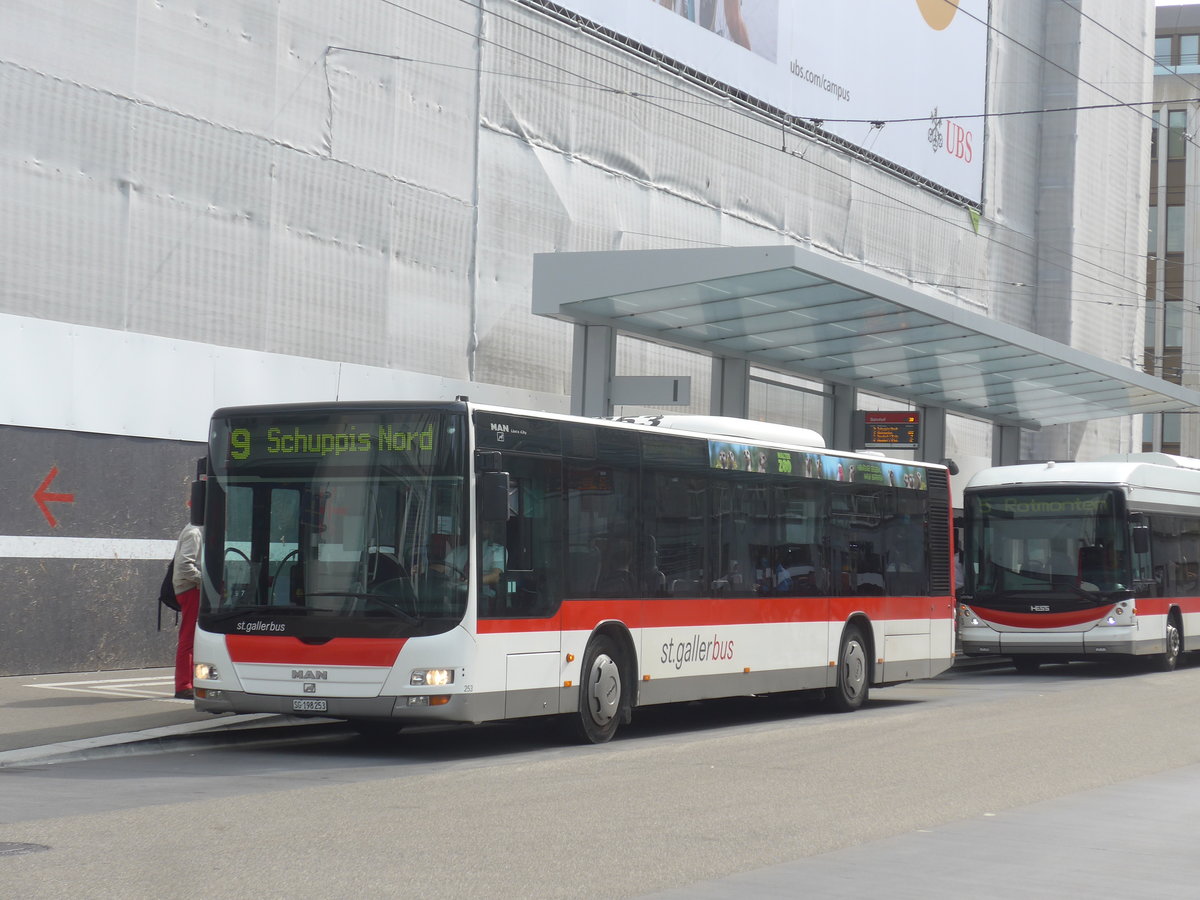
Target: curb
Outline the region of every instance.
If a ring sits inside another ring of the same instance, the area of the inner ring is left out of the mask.
[[[226,718],[218,723],[194,722],[120,734],[115,734],[0,752],[0,769],[30,765],[44,765],[154,752],[186,750],[210,746],[214,737],[220,736],[224,743],[234,743],[244,746],[255,743],[264,743],[278,739],[277,728],[304,724],[315,729],[319,724],[329,730],[342,730],[345,724],[340,721],[287,716],[263,713],[238,715]]]

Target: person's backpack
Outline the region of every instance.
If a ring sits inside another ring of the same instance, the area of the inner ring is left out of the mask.
[[[169,561],[165,575],[160,588],[158,599],[160,604],[175,612],[181,611],[181,607],[176,596],[173,585],[173,566],[174,560]]]

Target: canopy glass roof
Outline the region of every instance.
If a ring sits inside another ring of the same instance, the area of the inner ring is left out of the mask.
[[[1173,411],[1200,406],[1198,393],[975,313],[797,246],[538,254],[534,257],[533,312],[570,321],[609,326],[624,332],[718,356],[744,358],[757,365],[981,418],[1001,424],[1030,428],[1131,414]]]

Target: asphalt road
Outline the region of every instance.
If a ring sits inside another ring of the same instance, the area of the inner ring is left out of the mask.
[[[959,670],[935,680],[875,692],[868,708],[851,715],[826,714],[802,702],[733,701],[645,712],[610,745],[568,746],[538,726],[510,725],[406,733],[395,745],[370,745],[338,727],[307,727],[279,740],[280,728],[254,742],[222,736],[81,761],[0,768],[0,898],[287,897],[838,897],[1187,896],[1200,881],[1200,868],[1190,835],[1200,809],[1200,665],[1165,674],[1128,674],[1075,664],[1021,677],[1008,670]]]

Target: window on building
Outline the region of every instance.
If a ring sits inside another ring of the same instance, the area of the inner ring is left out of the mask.
[[[1177,384],[1182,384],[1182,348],[1178,347],[1164,348],[1160,376],[1165,381]]]
[[[1166,67],[1172,66],[1172,38],[1169,36],[1160,36],[1155,38],[1155,60],[1156,64]]]
[[[1163,423],[1161,452],[1180,455],[1181,437],[1181,413],[1175,413],[1162,413],[1162,419]]]
[[[1167,253],[1182,253],[1185,248],[1185,207],[1180,205],[1166,207],[1166,220],[1165,249]]]
[[[1186,146],[1187,114],[1186,110],[1169,110],[1168,115],[1168,125],[1167,148],[1168,157],[1174,159],[1185,157]]]
[[[1181,382],[1182,349],[1183,339],[1183,303],[1178,300],[1168,300],[1164,304],[1163,362],[1162,377],[1177,384]]]
[[[1163,275],[1163,299],[1170,301],[1182,301],[1184,297],[1184,254],[1176,252],[1166,254],[1166,258],[1162,261]]]
[[[1179,35],[1179,59],[1178,64],[1182,66],[1192,66],[1200,64],[1200,35],[1193,34]]]
[[[1158,251],[1157,245],[1158,237],[1158,224],[1157,207],[1151,205],[1148,217],[1147,238],[1146,252],[1151,255],[1156,255]]]

